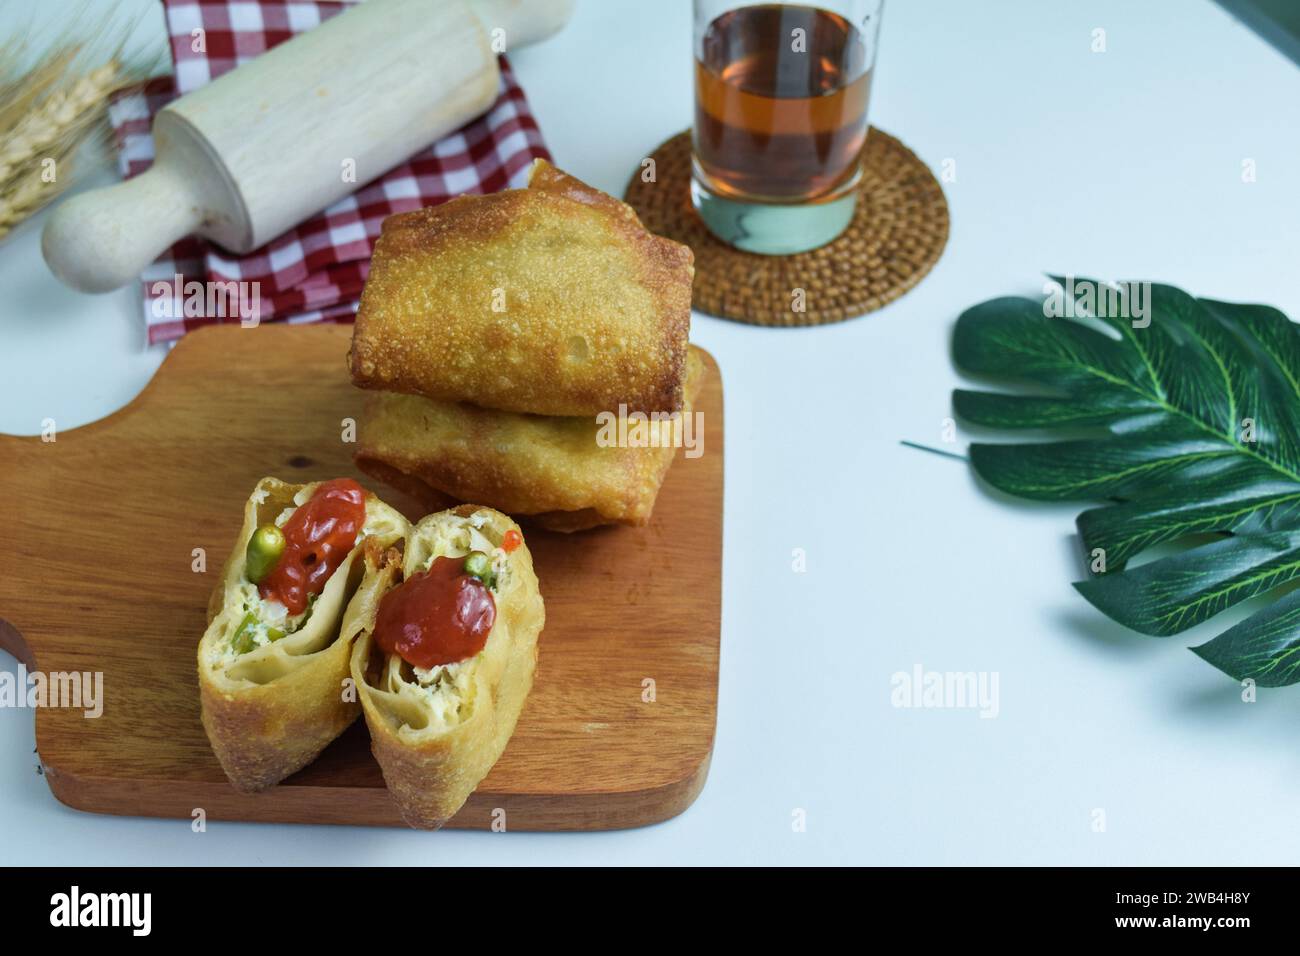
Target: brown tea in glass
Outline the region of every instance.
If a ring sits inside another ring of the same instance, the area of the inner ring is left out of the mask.
[[[881,3],[877,0],[840,3],[837,10],[798,4],[765,3],[737,5],[696,0],[695,119],[693,134],[693,199],[711,230],[737,246],[759,252],[779,253],[815,247],[835,238],[851,218],[867,125],[867,112]]]

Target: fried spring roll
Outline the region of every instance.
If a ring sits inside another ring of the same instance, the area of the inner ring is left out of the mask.
[[[647,232],[629,206],[538,160],[529,188],[453,199],[447,203],[389,217],[383,225],[359,308],[348,362],[356,385],[522,413],[587,417],[623,404],[630,410],[674,412],[682,407],[694,260],[690,248]]]
[[[361,470],[416,498],[431,511],[461,501],[478,501],[553,530],[574,531],[612,522],[638,526],[648,523],[663,479],[688,428],[694,428],[693,407],[704,376],[704,363],[693,347],[689,356],[685,406],[678,420],[647,421],[637,448],[612,445],[600,439],[609,419],[534,416],[487,410],[468,405],[385,392],[369,394],[359,423],[356,462]]]
[[[242,529],[209,604],[209,624],[197,650],[203,723],[215,754],[236,789],[253,793],[271,786],[310,763],[359,713],[358,704],[345,698],[343,682],[349,673],[350,643],[339,640],[342,615],[366,570],[363,553],[377,554],[404,539],[410,527],[405,518],[349,478],[297,486],[264,477],[247,501]]]
[[[351,668],[372,740],[372,749],[404,821],[413,828],[438,829],[456,812],[504,752],[533,683],[538,638],[546,617],[530,554],[516,523],[493,509],[467,505],[421,519],[408,538],[401,569],[395,563],[375,564],[348,608],[341,632],[353,645]]]

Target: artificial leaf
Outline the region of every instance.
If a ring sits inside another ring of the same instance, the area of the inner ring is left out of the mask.
[[[1265,609],[1225,631],[1213,640],[1192,649],[1200,657],[1240,680],[1252,679],[1260,686],[1283,686],[1300,681],[1300,592],[1292,592]]]
[[[1250,598],[1259,597],[1300,578],[1300,328],[1274,307],[1198,299],[1173,286],[1130,282],[1119,288],[1085,279],[1054,277],[1067,295],[1053,299],[999,298],[974,306],[959,317],[953,339],[954,360],[964,372],[1012,383],[1016,391],[955,390],[954,409],[964,421],[989,428],[1036,431],[1035,440],[1011,444],[973,443],[969,458],[980,477],[1002,491],[1025,498],[1104,502],[1080,514],[1077,530],[1099,573],[1076,586],[1084,597],[1113,619],[1143,633],[1162,636],[1180,633]],[[1300,681],[1300,599],[1288,594],[1195,650],[1201,657],[1233,676],[1271,686]],[[1133,567],[1131,560],[1154,546],[1209,534],[1218,538]]]
[[[1270,535],[1234,536],[1211,542],[1158,561],[1116,573],[1100,575],[1074,585],[1088,600],[1106,614],[1143,633],[1155,636],[1169,636],[1201,623],[1230,606],[1300,577],[1300,532],[1281,532]]]

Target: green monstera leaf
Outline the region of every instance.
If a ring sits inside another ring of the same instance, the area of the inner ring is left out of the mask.
[[[1066,294],[1045,299],[999,298],[971,307],[957,321],[953,343],[955,363],[966,373],[1018,383],[1016,393],[956,389],[954,410],[966,422],[999,429],[1035,430],[1055,440],[1008,444],[973,443],[971,463],[985,482],[1010,494],[1033,499],[1105,502],[1081,513],[1076,524],[1095,574],[1075,588],[1110,618],[1147,635],[1178,634],[1250,598],[1276,591],[1273,602],[1193,651],[1233,677],[1272,687],[1300,682],[1300,590],[1287,594],[1284,586],[1300,577],[1300,329],[1276,308],[1198,299],[1175,287],[1147,282],[1109,286],[1089,280],[1052,277]],[[1176,553],[1130,567],[1132,559],[1158,544]]]

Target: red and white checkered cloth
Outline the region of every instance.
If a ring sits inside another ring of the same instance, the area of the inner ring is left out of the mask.
[[[150,343],[177,339],[195,327],[220,321],[237,322],[239,317],[185,316],[181,302],[173,300],[175,276],[185,281],[232,280],[260,283],[260,320],[286,319],[292,322],[352,321],[382,221],[388,215],[439,203],[462,193],[484,193],[523,185],[533,158],[550,158],[524,95],[503,56],[500,62],[503,87],[497,101],[486,114],[248,256],[236,256],[193,236],[175,244],[142,275],[144,313]],[[150,126],[155,113],[174,98],[199,87],[244,62],[346,9],[352,2],[307,2],[296,0],[162,0],[176,75],[152,79],[143,90],[122,96],[109,108],[124,177],[135,176],[150,166],[154,156]],[[203,30],[203,50],[194,52],[196,30]]]

